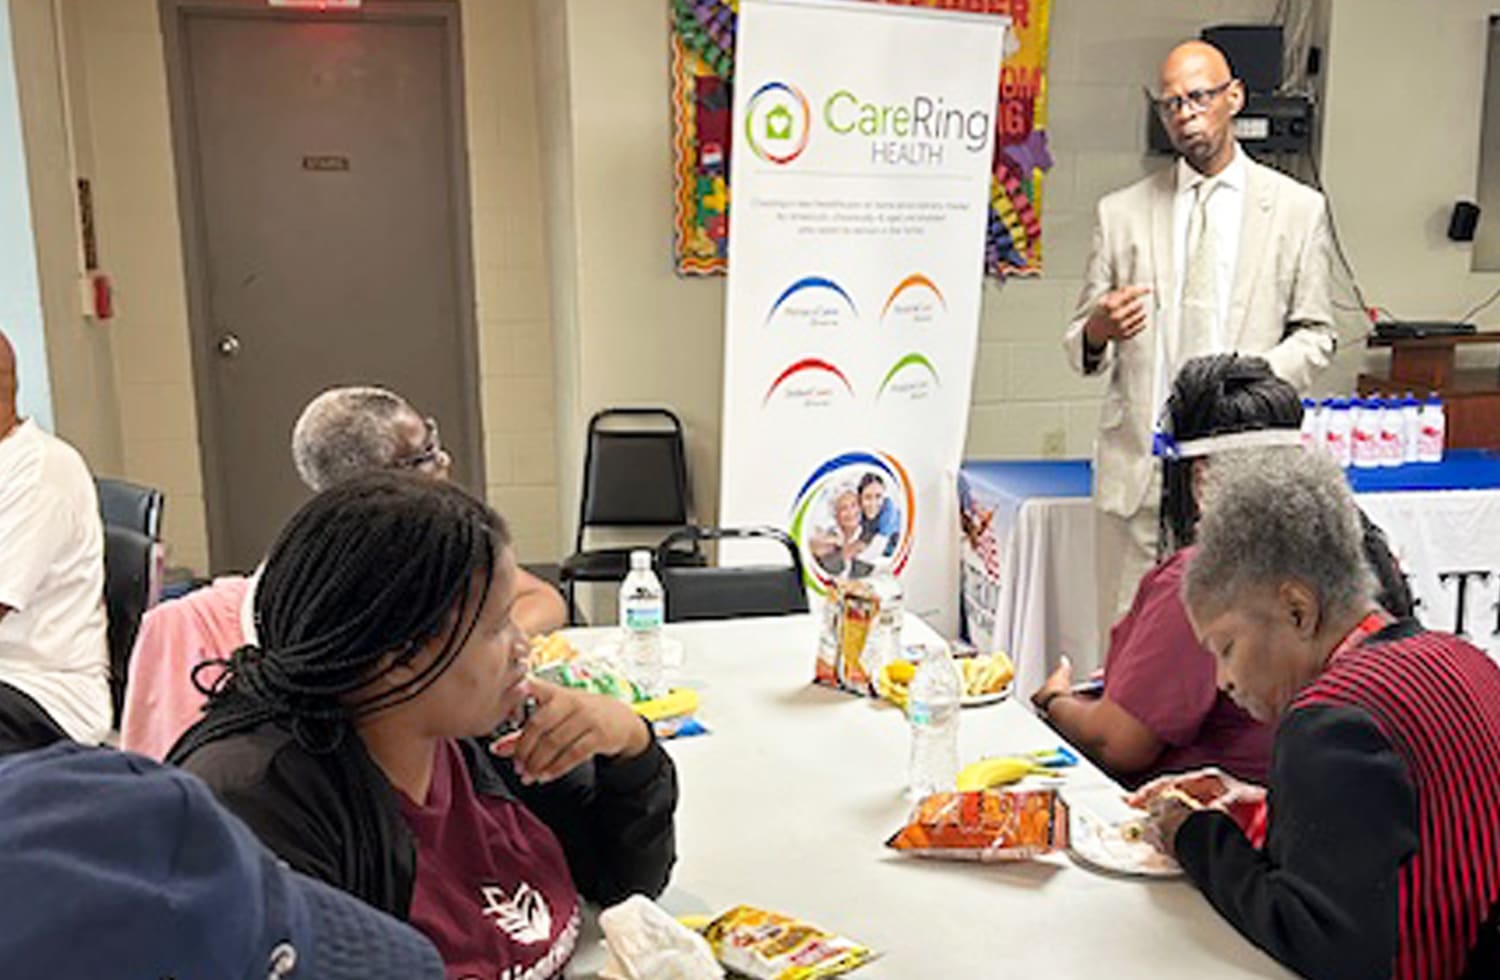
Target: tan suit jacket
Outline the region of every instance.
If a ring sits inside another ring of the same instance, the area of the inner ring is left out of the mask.
[[[1130,341],[1109,343],[1096,364],[1084,364],[1084,326],[1093,307],[1107,292],[1130,284],[1152,287],[1146,305],[1175,303],[1173,208],[1176,185],[1175,164],[1100,200],[1085,282],[1064,341],[1069,363],[1081,373],[1106,375],[1108,383],[1094,459],[1094,499],[1101,510],[1128,518],[1142,507],[1153,469],[1152,436],[1156,412],[1156,351],[1163,346],[1169,364],[1176,363],[1180,337],[1159,338],[1155,321]],[[1277,374],[1304,392],[1316,375],[1328,365],[1336,347],[1330,289],[1330,251],[1325,200],[1319,192],[1248,158],[1243,217],[1227,326],[1232,350],[1264,357]],[[1160,319],[1172,324],[1177,318],[1163,315]]]

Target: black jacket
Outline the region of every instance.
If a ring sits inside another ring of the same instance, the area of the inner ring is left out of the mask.
[[[181,765],[204,780],[228,809],[244,820],[268,847],[297,870],[324,881],[402,920],[408,919],[416,868],[416,844],[401,814],[395,792],[358,737],[350,733],[332,752],[315,754],[304,749],[285,728],[270,722],[256,729],[211,742],[184,759]],[[656,741],[640,757],[620,762],[598,759],[547,785],[522,786],[508,761],[492,757],[476,740],[460,741],[475,790],[478,794],[520,801],[548,825],[561,842],[575,884],[585,898],[605,906],[638,891],[655,897],[664,889],[675,860],[674,813],[677,800],[676,769]]]

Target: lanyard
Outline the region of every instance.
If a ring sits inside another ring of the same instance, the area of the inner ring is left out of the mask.
[[[1352,649],[1362,644],[1368,639],[1378,633],[1394,620],[1385,610],[1375,610],[1366,615],[1339,643],[1329,658],[1330,662]]]

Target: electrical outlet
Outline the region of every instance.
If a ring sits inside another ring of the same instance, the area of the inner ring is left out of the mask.
[[[1043,458],[1050,459],[1060,459],[1065,455],[1066,447],[1066,433],[1064,428],[1054,428],[1044,432],[1042,438],[1042,446],[1041,450]]]

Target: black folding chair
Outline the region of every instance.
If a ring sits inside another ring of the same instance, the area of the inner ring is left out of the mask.
[[[628,572],[631,547],[585,548],[586,533],[592,528],[640,529],[681,527],[689,522],[689,509],[685,447],[681,422],[673,412],[664,408],[611,408],[596,413],[589,422],[575,551],[562,564],[559,572],[568,604],[570,622],[576,622],[575,586],[577,582],[620,582]],[[702,553],[696,551],[666,555],[667,564],[703,564]]]
[[[666,537],[657,548],[657,570],[664,586],[667,621],[672,622],[808,613],[809,607],[799,547],[785,532],[771,527],[741,528],[686,527]],[[782,545],[788,553],[788,564],[769,564],[691,567],[669,563],[666,556],[681,553],[684,543],[697,553],[704,542],[727,539],[758,539]]]
[[[116,479],[95,478],[101,516],[105,524],[132,529],[154,541],[160,541],[161,523],[165,499],[159,490]]]
[[[154,542],[145,535],[127,527],[105,524],[105,597],[108,620],[108,643],[110,658],[110,684],[115,726],[119,724],[131,653],[141,619],[151,600],[152,571],[154,562]]]

